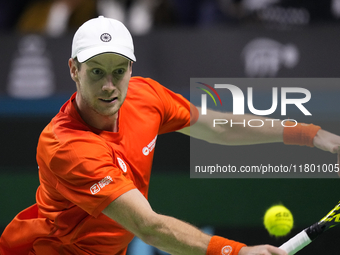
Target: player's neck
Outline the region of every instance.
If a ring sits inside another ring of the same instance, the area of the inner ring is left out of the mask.
[[[83,105],[81,106],[78,105],[75,99],[74,104],[74,105],[76,109],[81,117],[88,125],[97,129],[107,131],[114,132],[118,132],[118,121],[119,111],[117,112],[113,115],[107,116],[101,115],[96,112],[92,109],[88,107],[87,108],[89,109],[83,109],[87,107]]]

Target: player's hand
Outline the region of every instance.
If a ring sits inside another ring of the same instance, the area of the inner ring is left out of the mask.
[[[320,129],[317,133],[313,140],[314,146],[322,150],[331,152],[332,153],[337,153],[337,163],[340,164],[340,136],[334,134],[324,130]],[[339,177],[340,176],[340,172],[338,172]]]
[[[331,152],[332,153],[340,153],[340,136],[334,134],[324,130],[320,129],[317,133],[313,140],[314,146],[322,150]]]
[[[287,253],[283,250],[273,246],[269,245],[261,245],[257,246],[248,246],[241,248],[238,254],[239,255],[287,255]]]

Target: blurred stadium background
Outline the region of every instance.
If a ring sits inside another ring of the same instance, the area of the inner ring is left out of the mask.
[[[35,202],[35,191],[39,184],[35,154],[39,133],[76,89],[69,75],[67,61],[70,56],[72,36],[78,23],[102,13],[98,4],[117,4],[127,10],[125,14],[120,13],[133,32],[137,61],[133,67],[133,74],[153,78],[165,86],[189,98],[189,85],[191,77],[245,77],[338,78],[340,67],[339,27],[340,5],[338,0],[299,1],[273,0],[250,1],[244,0],[220,0],[192,1],[188,0],[128,1],[86,1],[89,9],[85,8],[84,1],[18,1],[0,2],[0,54],[1,58],[0,87],[1,158],[0,163],[0,233],[18,212]],[[190,139],[180,134],[166,134],[158,137],[149,197],[152,207],[158,212],[176,217],[198,226],[207,232],[220,235],[252,245],[263,243],[279,245],[308,225],[318,220],[339,201],[339,179],[189,179]],[[279,164],[296,162],[309,163],[310,159],[317,159],[322,163],[336,163],[336,156],[315,149],[275,144],[271,145],[233,147],[225,147],[226,157],[244,161],[261,155],[270,157],[272,162]],[[321,83],[319,89],[324,97],[319,98],[316,115],[308,121],[340,135],[340,85],[335,87],[323,87]],[[274,203],[282,203],[293,212],[295,223],[292,232],[286,237],[278,239],[269,236],[262,224],[264,211]],[[340,230],[332,229],[298,254],[337,254]],[[162,253],[134,239],[128,254],[153,255]],[[142,28],[134,27],[135,23],[145,24]],[[131,9],[138,12],[131,16]],[[52,15],[53,7],[58,11]],[[94,13],[91,4],[97,8]],[[60,24],[57,28],[52,24]]]

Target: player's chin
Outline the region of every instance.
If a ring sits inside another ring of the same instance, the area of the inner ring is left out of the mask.
[[[114,115],[119,111],[120,107],[120,105],[114,105],[116,106],[109,107],[102,109],[101,108],[101,113],[104,117],[105,116],[109,117]]]
[[[103,116],[105,117],[109,117],[115,115],[118,111],[119,110],[115,108],[109,109],[105,108],[107,109],[98,109],[97,112],[98,113]]]

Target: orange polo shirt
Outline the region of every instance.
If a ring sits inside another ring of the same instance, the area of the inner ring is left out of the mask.
[[[82,120],[73,104],[76,93],[62,107],[60,111],[45,128],[41,134],[37,149],[37,162],[39,166],[40,185],[36,194],[36,204],[19,213],[7,227],[0,239],[0,251],[2,255],[53,254],[125,254],[128,244],[134,236],[117,223],[100,212],[123,193],[136,188],[147,198],[152,163],[157,135],[178,130],[190,125],[190,115],[197,117],[197,112],[190,114],[190,103],[180,95],[172,92],[153,80],[134,76],[130,81],[126,99],[119,111],[118,126],[118,132],[111,132],[99,130],[89,126]]]

